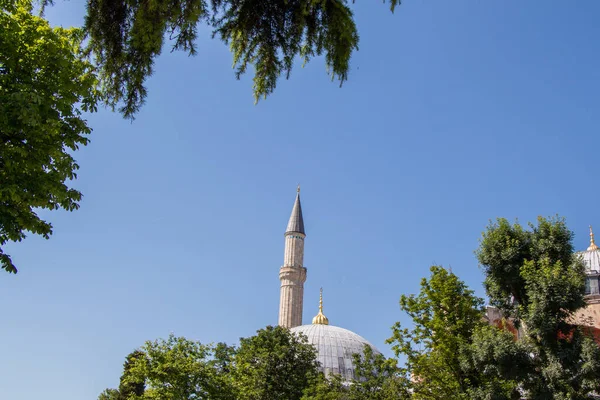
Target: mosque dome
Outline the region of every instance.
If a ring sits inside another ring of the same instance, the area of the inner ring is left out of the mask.
[[[290,330],[295,333],[301,333],[307,336],[309,343],[313,344],[316,348],[318,353],[317,358],[320,364],[320,369],[327,375],[332,373],[341,375],[344,381],[355,379],[355,369],[354,365],[353,354],[363,354],[364,346],[367,345],[373,349],[374,353],[379,354],[379,351],[364,338],[353,332],[337,326],[316,324],[298,326]]]
[[[600,251],[599,247],[595,244],[594,234],[590,225],[590,245],[586,251],[579,252],[581,255],[585,264],[587,274],[596,274],[600,273]]]
[[[314,345],[317,351],[317,360],[320,364],[320,369],[326,376],[332,373],[341,375],[343,381],[347,381],[355,379],[355,369],[353,355],[358,354],[362,355],[364,350],[364,345],[370,346],[375,354],[381,354],[378,350],[364,338],[349,330],[339,327],[330,325],[328,320],[323,313],[322,300],[322,291],[321,294],[319,312],[310,325],[303,325],[291,328],[291,332],[296,333],[302,333],[308,338],[308,342]]]

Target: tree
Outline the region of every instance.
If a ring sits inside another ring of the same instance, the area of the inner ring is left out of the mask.
[[[147,360],[145,355],[141,350],[136,350],[128,355],[124,364],[124,369],[123,374],[121,377],[118,392],[119,393],[118,400],[127,400],[131,396],[142,396],[145,391],[145,380],[143,376],[132,374],[132,371],[136,363],[145,363]]]
[[[492,304],[497,306],[510,318],[523,327],[523,337],[519,341],[520,351],[511,350],[504,342],[504,355],[515,365],[519,365],[520,376],[516,377],[526,398],[539,399],[584,399],[600,387],[600,350],[597,344],[572,322],[575,312],[584,306],[585,270],[582,259],[574,254],[572,243],[573,234],[567,227],[564,219],[558,217],[548,218],[538,217],[537,225],[529,224],[529,231],[517,223],[511,224],[505,219],[498,219],[495,223],[491,223],[483,234],[480,246],[476,253],[486,275],[485,286]],[[494,365],[494,351],[480,351],[477,357],[480,365]],[[483,338],[477,342],[480,349],[496,349],[500,347],[499,343]],[[505,377],[508,371],[498,369],[497,374]]]
[[[307,389],[302,400],[398,400],[410,398],[408,381],[394,359],[387,359],[381,354],[375,354],[371,346],[365,346],[362,354],[353,354],[356,378],[348,383],[343,383],[340,376],[332,374],[326,379],[323,377]]]
[[[316,360],[316,351],[304,335],[297,335],[282,327],[268,326],[264,329],[259,330],[254,337],[240,339],[240,345],[234,358],[235,366],[233,373],[234,384],[237,389],[238,399],[244,400],[286,399],[297,400],[302,398],[303,392],[316,383],[319,377],[318,364]]]
[[[258,331],[256,336],[240,339],[240,345],[237,349],[222,343],[213,346],[171,335],[165,340],[150,341],[127,357],[118,389],[107,389],[99,395],[99,400],[150,400],[209,399],[213,400],[300,399],[305,390],[318,382],[322,375],[318,370],[315,348],[307,342],[306,337],[295,335],[285,328],[269,326]]]
[[[365,345],[363,354],[357,354],[353,355],[354,361],[356,377],[348,388],[348,400],[397,400],[409,398],[408,385],[408,381],[402,370],[397,365],[397,360],[393,359],[387,359],[381,354],[375,354],[370,346]]]
[[[91,131],[82,117],[82,111],[95,111],[97,96],[95,89],[97,82],[92,65],[80,53],[80,44],[84,35],[81,29],[51,28],[47,21],[32,14],[32,0],[0,0],[0,105],[0,266],[6,271],[16,273],[17,269],[11,258],[2,248],[8,241],[21,241],[28,232],[41,235],[47,239],[52,234],[52,225],[38,217],[36,212],[40,209],[63,209],[71,211],[77,209],[82,196],[80,192],[67,186],[68,181],[75,179],[78,166],[70,153],[89,142],[87,136]]]
[[[311,385],[304,390],[302,400],[348,400],[347,388],[343,383],[340,376],[332,374],[327,377],[323,374],[320,374],[317,378],[313,385]]]
[[[132,370],[137,361],[145,362],[145,355],[141,350],[136,350],[127,356],[123,368],[123,373],[120,379],[120,384],[118,389],[107,389],[99,395],[99,400],[128,400],[132,396],[142,396],[145,391],[145,377],[132,374]]]
[[[149,341],[140,349],[128,356],[121,379],[119,390],[107,389],[100,395],[99,400],[150,400],[207,398],[219,400],[236,400],[229,376],[220,373],[216,366],[227,362],[219,357],[229,357],[229,351],[216,353],[214,347],[172,335],[165,340]]]
[[[132,118],[142,105],[147,94],[144,82],[152,74],[154,60],[162,52],[167,37],[171,40],[172,50],[183,50],[195,56],[198,24],[204,23],[214,29],[213,38],[218,37],[230,46],[237,79],[251,66],[255,69],[253,90],[255,101],[272,93],[281,74],[289,78],[294,63],[298,57],[306,64],[311,58],[324,54],[328,73],[341,84],[348,79],[349,63],[352,54],[358,47],[359,38],[352,12],[345,0],[173,0],[163,1],[89,0],[85,25],[90,40],[88,49],[98,63],[103,92],[107,102],[112,108],[118,107],[125,117]],[[401,0],[389,0],[393,12]]]
[[[115,389],[107,389],[101,393],[98,398],[98,400],[120,400],[119,397],[119,391]]]
[[[406,356],[404,375],[410,375],[410,384],[413,399],[473,399],[474,389],[485,387],[503,388],[510,392],[515,389],[501,379],[495,376],[489,377],[485,376],[485,370],[474,368],[472,360],[472,343],[474,332],[488,328],[483,320],[482,299],[477,297],[456,275],[439,266],[432,266],[430,279],[424,278],[421,282],[421,289],[418,295],[402,296],[400,302],[401,309],[411,317],[414,325],[413,329],[403,328],[399,322],[393,328],[393,335],[389,340],[397,356]]]

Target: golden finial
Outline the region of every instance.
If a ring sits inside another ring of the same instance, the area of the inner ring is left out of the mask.
[[[312,324],[316,324],[329,325],[329,323],[328,319],[323,313],[323,306],[322,293],[323,291],[321,287],[320,292],[319,313],[313,318],[312,323]]]
[[[323,300],[322,296],[323,290],[321,286],[320,291],[320,296],[319,307],[319,311],[322,312],[323,308]]]
[[[591,251],[598,250],[598,246],[595,243],[594,235],[591,224],[589,227],[590,231],[590,246],[586,249],[589,251]]]

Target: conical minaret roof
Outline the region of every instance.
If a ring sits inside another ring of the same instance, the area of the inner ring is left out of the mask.
[[[287,226],[286,233],[292,232],[296,232],[300,233],[305,234],[304,224],[300,199],[300,186],[298,186],[297,191],[297,195],[295,201],[289,221]]]

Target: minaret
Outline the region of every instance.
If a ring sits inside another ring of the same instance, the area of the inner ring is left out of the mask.
[[[284,263],[280,270],[279,275],[281,283],[280,294],[279,325],[287,328],[291,328],[302,325],[303,299],[303,286],[306,279],[307,270],[303,267],[304,245],[305,233],[300,200],[300,187],[298,185],[297,194],[295,201],[285,234],[285,240]]]

